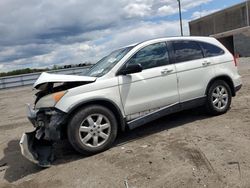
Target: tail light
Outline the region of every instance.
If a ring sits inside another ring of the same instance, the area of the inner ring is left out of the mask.
[[[238,62],[239,56],[240,55],[236,54],[232,57],[234,57],[234,62],[236,68],[238,66]]]

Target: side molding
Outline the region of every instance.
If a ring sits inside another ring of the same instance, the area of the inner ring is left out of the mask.
[[[140,126],[155,120],[167,115],[175,113],[180,111],[185,110],[204,105],[206,101],[206,96],[203,96],[203,97],[192,99],[191,100],[180,103],[176,103],[169,106],[164,107],[146,115],[135,119],[128,122],[127,124],[130,130],[134,129]]]

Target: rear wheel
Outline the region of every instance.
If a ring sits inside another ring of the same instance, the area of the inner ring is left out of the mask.
[[[230,107],[231,103],[232,95],[231,90],[227,83],[226,82],[221,80],[217,80],[211,85],[208,91],[207,97],[207,101],[206,106],[208,112],[213,115],[219,115],[224,113],[228,111]]]
[[[108,109],[102,106],[97,105],[93,105],[87,107],[80,110],[74,115],[69,123],[67,131],[69,141],[74,148],[79,152],[83,154],[92,154],[97,153],[103,151],[107,149],[111,146],[115,139],[117,135],[117,122],[115,117],[113,113]]]

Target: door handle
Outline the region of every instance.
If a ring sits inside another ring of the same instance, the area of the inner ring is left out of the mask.
[[[173,72],[173,69],[164,69],[160,72],[163,74],[167,74]]]
[[[211,63],[212,62],[206,61],[205,61],[201,64],[204,66],[209,66]]]

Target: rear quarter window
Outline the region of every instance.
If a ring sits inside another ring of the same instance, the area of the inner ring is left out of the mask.
[[[225,53],[223,49],[219,48],[219,47],[212,44],[207,43],[203,42],[199,42],[199,43],[202,48],[204,52],[204,55],[207,57],[212,57],[221,55]]]
[[[199,59],[205,58],[204,57],[203,52],[199,44],[193,41],[183,41],[179,40],[181,41],[176,41],[172,42],[174,52],[175,60],[176,63],[188,61]]]

